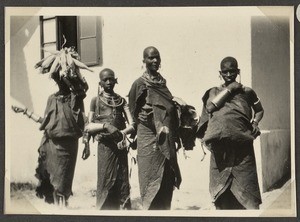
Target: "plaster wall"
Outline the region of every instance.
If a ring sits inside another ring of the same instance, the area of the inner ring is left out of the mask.
[[[279,185],[289,179],[291,175],[291,119],[291,90],[290,65],[290,34],[289,21],[288,17],[268,17],[254,16],[251,21],[251,49],[252,53],[251,57],[252,63],[252,85],[260,98],[264,108],[265,114],[260,126],[264,133],[260,137],[261,150],[262,182],[262,187],[263,191],[267,191]]]

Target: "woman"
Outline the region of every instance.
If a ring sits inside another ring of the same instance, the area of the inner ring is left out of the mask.
[[[181,181],[180,171],[178,166],[176,152],[177,148],[175,143],[178,142],[177,130],[179,125],[175,102],[173,97],[166,85],[166,81],[158,71],[161,62],[160,53],[155,47],[151,46],[145,49],[143,53],[143,62],[146,67],[146,71],[132,85],[129,95],[129,109],[137,126],[137,155],[139,182],[143,208],[148,209],[157,210],[170,209],[174,186],[179,188]]]
[[[124,144],[125,140],[125,135],[134,132],[133,123],[128,107],[128,105],[124,98],[114,92],[114,87],[117,82],[113,70],[105,68],[99,74],[100,80],[99,84],[103,89],[97,96],[92,99],[89,114],[89,123],[85,128],[85,133],[84,138],[85,148],[83,152],[83,159],[87,159],[90,155],[89,144],[89,139],[91,134],[97,142],[98,140],[98,167],[97,190],[97,209],[108,210],[131,209],[130,192],[130,188],[128,174],[128,161],[127,154],[128,152]],[[126,122],[128,123],[126,128]]]
[[[225,83],[218,87],[214,87],[208,90],[203,97],[203,109],[200,121],[198,135],[206,145],[211,152],[210,177],[209,189],[214,203],[217,209],[258,209],[261,202],[253,145],[253,141],[260,133],[258,125],[262,118],[264,111],[260,101],[253,89],[243,86],[235,80],[240,72],[236,58],[231,57],[226,57],[221,62],[221,69],[220,73]]]

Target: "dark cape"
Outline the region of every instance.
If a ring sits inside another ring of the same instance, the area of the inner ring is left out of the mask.
[[[77,96],[72,93],[66,95],[54,94],[49,96],[45,112],[45,117],[39,130],[44,130],[44,135],[42,139],[41,144],[38,150],[39,154],[38,162],[38,166],[36,170],[36,176],[39,180],[39,185],[36,190],[39,197],[43,198],[45,197],[46,202],[53,203],[53,191],[55,191],[59,194],[64,196],[67,200],[72,193],[72,185],[78,149],[78,140],[82,135],[84,125],[83,106],[83,98]]]
[[[138,152],[137,156],[138,160],[139,174],[140,190],[144,209],[150,209],[153,200],[162,186],[162,184],[167,186],[166,193],[170,193],[167,198],[171,202],[173,186],[179,188],[181,181],[181,177],[179,167],[177,162],[176,143],[178,139],[177,134],[178,124],[179,124],[175,105],[172,100],[173,96],[168,89],[165,84],[156,84],[150,81],[143,76],[137,79],[132,86],[129,95],[129,108],[135,121],[137,124],[137,140]],[[152,124],[149,125],[139,122],[138,117],[138,113],[144,103],[145,95],[148,91],[149,102],[152,106],[153,110]],[[166,175],[167,170],[166,165],[172,170]],[[166,182],[162,179],[168,177],[168,181]],[[169,176],[173,174],[173,178]]]
[[[210,177],[210,182],[209,187],[213,202],[217,202],[218,198],[229,188],[235,197],[244,208],[249,209],[257,209],[261,201],[261,197],[259,188],[253,144],[254,137],[251,135],[252,127],[250,123],[252,116],[252,107],[254,102],[258,100],[257,96],[253,90],[247,87],[231,96],[221,108],[210,114],[206,111],[206,104],[225,88],[221,87],[210,88],[203,97],[203,108],[199,126],[198,135],[206,145],[211,152]]]

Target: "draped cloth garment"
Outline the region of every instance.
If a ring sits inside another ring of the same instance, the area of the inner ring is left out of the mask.
[[[250,123],[252,116],[252,111],[251,107],[258,101],[258,98],[252,89],[247,87],[232,95],[222,107],[209,115],[206,109],[206,104],[214,98],[220,91],[224,90],[224,86],[215,87],[207,91],[203,97],[203,109],[200,121],[198,134],[211,152],[210,177],[209,189],[212,197],[213,202],[217,203],[220,196],[229,189],[241,205],[247,209],[258,209],[261,202],[261,197],[258,182],[256,165],[253,144],[254,137],[251,135],[252,127]]]
[[[128,174],[128,164],[127,149],[119,150],[115,142],[111,139],[98,139],[98,162],[97,191],[96,196],[97,198],[96,205],[98,209],[116,210],[120,209],[120,206],[127,209],[131,209],[130,194],[130,188]],[[125,129],[126,113],[125,109],[129,109],[125,99],[116,94],[109,96],[109,98],[105,98],[102,91],[98,97],[94,97],[91,103],[91,107],[90,111],[94,112],[94,118],[92,121],[96,123],[110,123],[120,130]],[[99,137],[101,133],[107,133],[105,132],[100,132],[95,138]]]
[[[136,80],[133,84],[129,94],[129,108],[137,125],[137,152],[138,170],[141,196],[144,209],[170,209],[173,190],[173,186],[179,188],[181,181],[181,176],[177,161],[176,150],[176,143],[177,139],[176,130],[178,127],[178,119],[175,106],[172,100],[172,96],[165,84],[165,80],[161,77],[162,81],[152,81],[145,72],[144,75]]]
[[[49,96],[45,112],[45,116],[40,128],[40,130],[44,130],[44,135],[42,139],[41,144],[38,150],[39,154],[38,162],[38,166],[36,170],[36,176],[39,180],[39,185],[36,190],[39,197],[44,197],[47,202],[53,202],[52,197],[52,192],[55,190],[60,194],[65,196],[66,201],[72,193],[72,186],[78,149],[78,140],[82,135],[82,131],[84,126],[83,105],[83,98],[70,93],[66,95],[62,95],[57,93]]]

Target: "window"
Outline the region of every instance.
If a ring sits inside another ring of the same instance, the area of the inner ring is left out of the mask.
[[[57,43],[57,32],[52,30],[57,30],[57,21],[56,17],[41,17],[41,56],[42,58],[48,55],[47,51],[42,50],[43,48],[46,50],[55,50],[58,48]]]
[[[41,57],[43,58],[49,54],[48,50],[59,50],[63,47],[61,46],[68,47],[74,46],[76,51],[79,53],[82,62],[89,66],[97,65],[101,65],[103,60],[102,57],[102,38],[101,40],[102,22],[101,17],[89,16],[51,16],[53,17],[45,16],[40,16],[41,38]]]

